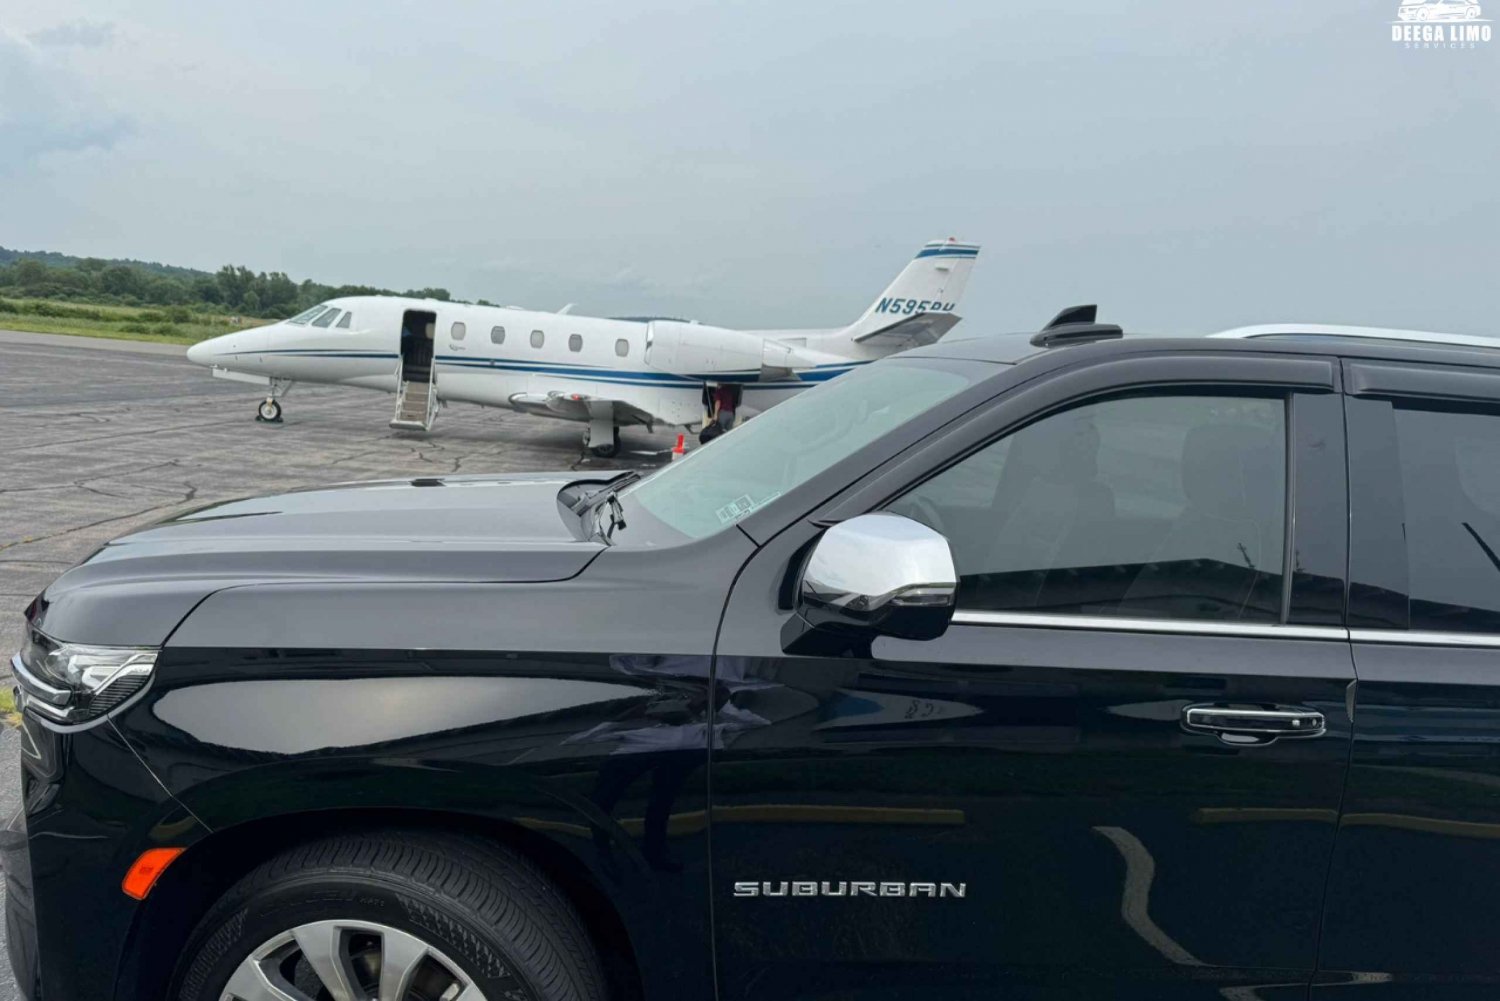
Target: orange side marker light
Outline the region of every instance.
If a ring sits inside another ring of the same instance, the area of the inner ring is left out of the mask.
[[[180,847],[152,848],[142,853],[132,865],[122,881],[121,888],[126,895],[138,900],[143,900],[166,869],[185,849]]]

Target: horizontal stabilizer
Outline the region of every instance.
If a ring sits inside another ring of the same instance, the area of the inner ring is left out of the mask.
[[[957,324],[961,318],[954,313],[917,313],[875,330],[854,337],[856,343],[887,346],[900,350],[933,344]]]

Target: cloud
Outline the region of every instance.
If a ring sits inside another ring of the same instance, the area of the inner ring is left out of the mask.
[[[115,24],[109,21],[96,21],[76,20],[36,31],[27,36],[37,45],[44,47],[67,47],[96,48],[108,45],[114,40]]]
[[[132,123],[92,96],[74,71],[52,59],[35,43],[0,27],[0,174],[25,166],[45,155],[111,147],[132,131]]]

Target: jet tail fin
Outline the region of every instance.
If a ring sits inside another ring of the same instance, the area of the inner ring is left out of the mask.
[[[957,308],[980,250],[980,244],[962,242],[949,238],[928,242],[856,322],[839,333],[846,339],[859,343],[883,339],[878,336],[901,325],[905,334],[932,338],[918,343],[931,343],[957,322]],[[945,324],[933,322],[945,317],[952,321]]]

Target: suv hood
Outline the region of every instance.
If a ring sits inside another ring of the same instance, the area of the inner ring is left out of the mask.
[[[197,601],[223,587],[254,583],[329,580],[361,581],[544,582],[577,576],[603,547],[598,541],[580,539],[569,513],[556,502],[559,489],[580,477],[564,473],[429,478],[354,483],[223,503],[190,512],[117,538],[56,580],[37,601],[35,623],[55,638],[89,643],[159,643]]]

